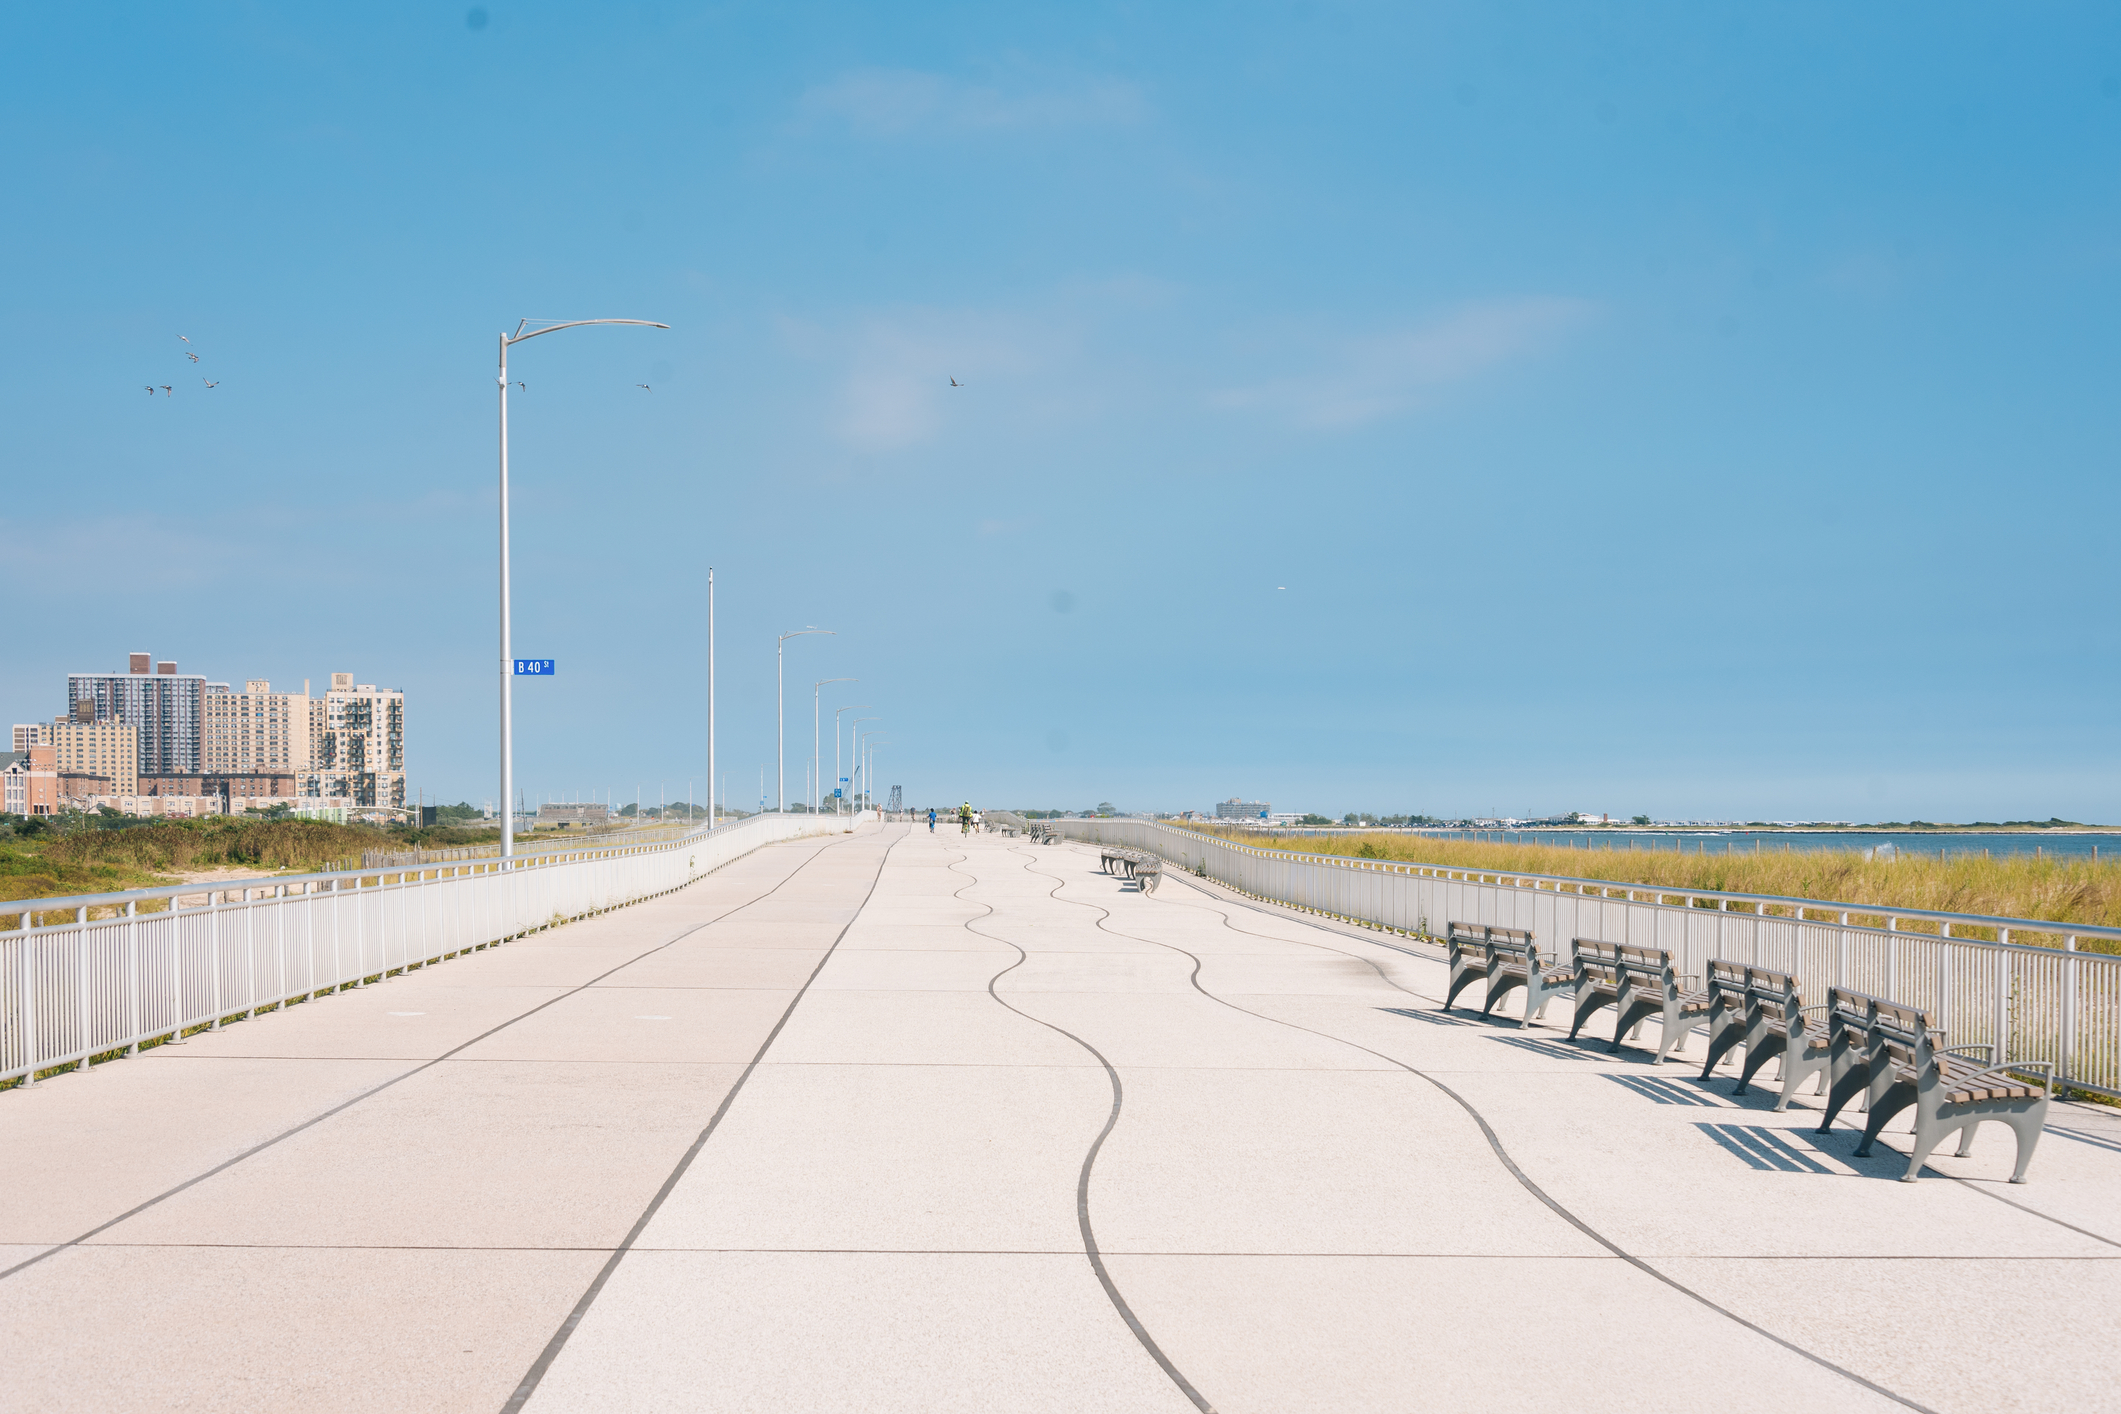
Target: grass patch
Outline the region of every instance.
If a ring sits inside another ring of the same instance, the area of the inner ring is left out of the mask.
[[[1252,847],[1511,873],[1552,875],[1608,881],[1648,889],[1770,895],[1856,906],[1851,921],[1883,927],[1883,915],[1864,915],[1861,908],[1915,909],[2031,919],[2054,923],[2121,928],[2121,864],[2014,854],[1995,858],[1903,856],[1889,861],[1867,860],[1856,850],[1730,853],[1592,848],[1454,840],[1380,833],[1279,840],[1247,831],[1194,827],[1202,833]],[[2059,948],[2069,928],[2060,925],[2052,935],[2014,931],[2010,941]],[[2121,952],[2121,943],[2085,938],[2078,946],[2087,952]],[[1954,927],[1954,935],[1995,941],[1995,928]],[[1936,933],[1937,924],[1906,919],[1901,931]],[[1766,905],[1769,914],[1788,914],[1787,906]]]
[[[0,838],[0,898],[13,899],[103,893],[174,883],[173,874],[216,868],[254,869],[260,873],[317,872],[356,864],[364,850],[438,849],[486,843],[498,838],[498,831],[435,827],[424,829],[339,824],[311,820],[211,817],[195,820],[174,820],[122,829],[43,830]]]

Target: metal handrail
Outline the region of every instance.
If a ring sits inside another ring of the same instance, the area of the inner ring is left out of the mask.
[[[1983,915],[1782,896],[1695,889],[1616,880],[1540,874],[1519,871],[1348,856],[1267,848],[1232,840],[1210,830],[1170,826],[1160,822],[1139,822],[1215,840],[1227,847],[1266,857],[1284,857],[1340,867],[1396,869],[1446,876],[1458,874],[1622,890],[1690,899],[1703,899],[1788,907],[1798,911],[1796,921],[1804,921],[1801,910],[1825,911],[1983,927],[2121,941],[2121,927],[1993,915]],[[1997,945],[2022,946],[2005,942]]]
[[[130,903],[233,891],[413,873],[421,870],[456,866],[489,865],[518,869],[577,859],[608,858],[636,851],[677,848],[740,822],[727,819],[716,826],[704,825],[675,839],[595,846],[576,846],[521,852],[510,858],[492,857],[331,870],[299,875],[281,874],[210,880],[98,894],[0,900],[0,919],[44,912],[121,906]],[[0,925],[0,932],[17,931]]]

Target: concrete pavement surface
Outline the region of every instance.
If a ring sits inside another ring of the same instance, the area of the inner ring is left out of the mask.
[[[1261,905],[1174,872],[1149,896],[1099,872],[1094,850],[872,824],[851,834],[765,847],[677,893],[0,1097],[0,1409],[894,1411],[1788,1410],[2002,1410],[2121,1406],[2108,1355],[2121,1288],[2121,1113],[2058,1104],[2026,1185],[2010,1187],[2011,1136],[1998,1126],[1909,1186],[1891,1152],[1858,1161],[1849,1122],[1821,1138],[1815,1101],[1775,1115],[1772,1087],[1734,1099],[1729,1075],[1699,1083],[1700,1038],[1666,1066],[1546,1027],[1439,1011],[1445,968],[1434,948]]]

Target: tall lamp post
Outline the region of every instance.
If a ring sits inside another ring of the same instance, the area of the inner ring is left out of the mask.
[[[868,741],[869,754],[865,767],[865,778],[869,783],[872,803],[878,798],[874,784],[876,749],[883,744],[891,744],[888,738],[879,739],[873,736]],[[880,824],[882,822],[884,807],[879,805]]]
[[[835,760],[836,790],[840,783],[839,776],[841,761],[840,715],[849,710],[865,710],[874,704],[852,704],[835,710]],[[839,798],[845,802],[851,794],[851,790]],[[836,802],[836,814],[840,813]]]
[[[790,637],[817,634],[832,636],[836,631],[808,628],[780,634],[777,646],[777,810],[785,812],[785,703],[784,678],[785,640]]]
[[[501,856],[513,856],[515,806],[512,765],[512,678],[514,674],[511,629],[508,453],[508,356],[511,345],[565,328],[597,324],[619,324],[669,329],[668,325],[652,321],[625,319],[594,319],[547,323],[525,333],[530,321],[524,319],[513,334],[503,331],[499,336],[499,515],[500,757],[502,809]]]
[[[821,680],[814,684],[814,730],[812,774],[813,782],[813,814],[818,813],[821,802],[821,687],[829,683],[840,682],[857,682],[856,678],[845,677]]]
[[[859,770],[859,726],[866,721],[882,720],[880,717],[854,718],[849,722],[849,745],[850,807],[853,795],[852,781],[858,779],[866,781]]]
[[[874,784],[869,765],[868,750],[873,738],[877,736],[881,729],[876,729],[869,733],[861,733],[861,744],[857,752],[857,756],[860,762],[860,774],[866,799],[870,804],[874,805],[875,795]]]

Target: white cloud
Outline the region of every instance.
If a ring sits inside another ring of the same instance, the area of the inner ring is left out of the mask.
[[[1353,427],[1403,413],[1432,399],[1444,388],[1470,379],[1507,362],[1546,350],[1590,317],[1595,307],[1585,301],[1565,298],[1529,297],[1471,305],[1431,323],[1395,332],[1334,341],[1319,351],[1320,370],[1217,392],[1209,401],[1216,407],[1274,412],[1304,426],[1333,429]]]
[[[1137,86],[1120,80],[1097,78],[1041,87],[981,85],[922,71],[872,69],[855,71],[805,92],[798,107],[805,120],[842,122],[858,136],[881,138],[938,133],[957,133],[1120,125],[1140,121],[1148,108]]]

